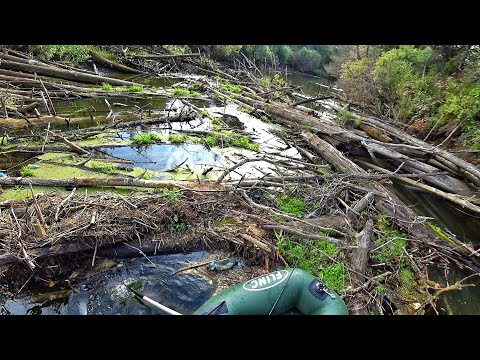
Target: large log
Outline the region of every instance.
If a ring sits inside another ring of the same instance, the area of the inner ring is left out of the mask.
[[[141,55],[129,54],[128,56],[133,58],[146,59],[156,59],[161,60],[168,59],[185,58],[196,57],[200,57],[202,53],[190,53],[188,54],[179,54],[151,55]]]
[[[132,186],[150,188],[166,187],[170,189],[179,185],[167,180],[149,180],[121,177],[111,177],[105,178],[89,177],[66,179],[50,179],[40,178],[18,177],[0,177],[0,185],[10,185],[37,186],[66,187],[71,188],[99,186],[111,187],[120,186]]]
[[[425,153],[432,155],[434,159],[450,168],[464,178],[478,186],[480,186],[480,169],[476,166],[475,166],[447,151],[434,146],[412,136],[403,131],[396,128],[388,124],[384,121],[370,117],[362,116],[352,113],[352,116],[356,119],[360,119],[364,123],[382,130],[391,136],[396,138],[405,144],[408,144],[423,148]],[[342,108],[341,107],[332,102],[328,102],[329,106],[338,111]]]
[[[129,86],[136,83],[128,81],[106,77],[98,75],[94,75],[71,70],[57,68],[52,66],[36,65],[17,62],[7,60],[3,60],[0,65],[0,68],[26,72],[34,74],[44,75],[61,79],[70,80],[79,82],[96,84],[107,83],[117,86]]]
[[[98,53],[94,51],[90,51],[91,58],[96,61],[107,67],[117,70],[124,73],[145,74],[146,74],[146,72],[135,69],[132,68],[111,60],[104,57]]]
[[[396,225],[408,233],[445,254],[460,260],[474,271],[480,271],[480,265],[470,255],[470,253],[463,253],[461,249],[452,247],[449,243],[437,237],[429,227],[419,220],[414,211],[407,206],[391,191],[376,181],[372,181],[366,188],[385,195],[385,197],[378,197],[375,205],[378,210],[387,214]],[[352,174],[368,174],[363,169],[348,159],[338,150],[327,142],[310,133],[304,132],[301,135],[319,155],[333,167],[339,171]]]

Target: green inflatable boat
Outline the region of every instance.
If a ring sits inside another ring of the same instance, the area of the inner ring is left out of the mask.
[[[193,315],[257,315],[282,314],[290,310],[295,309],[306,315],[348,315],[347,307],[338,294],[330,290],[320,281],[309,273],[297,268],[288,269],[275,271],[249,280],[227,289],[214,296],[195,311]]]

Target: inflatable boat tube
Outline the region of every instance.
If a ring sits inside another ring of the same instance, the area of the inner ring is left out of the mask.
[[[193,313],[196,315],[255,315],[282,314],[294,308],[304,315],[348,315],[347,307],[338,294],[328,288],[319,280],[312,275],[298,268],[293,268],[271,272],[249,280],[229,288],[212,297]]]

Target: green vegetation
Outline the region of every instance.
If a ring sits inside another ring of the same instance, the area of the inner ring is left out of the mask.
[[[336,253],[335,245],[331,243],[323,241],[303,240],[297,239],[293,237],[284,235],[283,232],[275,232],[276,240],[280,252],[286,259],[289,263],[319,277],[331,289],[339,293],[343,292],[345,287],[346,271],[346,264],[342,254],[336,254],[340,259],[339,261],[332,261],[330,258],[334,257]],[[329,255],[328,258],[325,254]]]
[[[62,61],[70,65],[74,66],[78,64],[87,60],[90,56],[89,51],[94,49],[94,47],[89,45],[40,45],[36,46],[31,46],[31,51],[35,54],[42,60],[57,60]]]
[[[277,201],[277,207],[284,212],[288,213],[300,218],[303,218],[305,214],[305,204],[303,200],[293,196],[285,196],[283,197],[277,198],[276,203]]]
[[[212,118],[211,123],[213,125],[217,126],[221,124],[219,119],[217,118]]]
[[[397,277],[399,281],[401,294],[406,297],[410,296],[415,292],[417,284],[417,282],[415,279],[414,275],[409,269],[405,268],[401,268],[399,272]]]
[[[169,134],[168,140],[172,143],[184,143],[187,141],[188,137],[184,135]]]
[[[144,92],[144,87],[139,85],[133,84],[126,89],[127,92]]]
[[[341,109],[338,114],[336,119],[339,124],[341,124],[345,125],[350,121],[352,120],[352,114],[350,111],[343,109]]]
[[[208,111],[204,110],[202,110],[201,115],[203,117],[208,117]]]
[[[101,86],[102,90],[109,91],[113,91],[114,89],[112,85],[108,83],[103,82]]]
[[[427,226],[429,226],[437,236],[441,238],[446,241],[455,246],[457,246],[457,245],[449,236],[444,233],[440,227],[429,222],[426,222]]]
[[[248,58],[253,59],[263,65],[265,61],[269,64],[276,63],[284,66],[287,65],[295,70],[320,76],[326,76],[326,71],[324,66],[330,63],[332,52],[332,47],[328,45],[244,45],[238,50],[245,54]]]
[[[267,116],[263,115],[260,117],[260,119],[261,121],[267,123],[271,123]]]
[[[155,193],[159,194],[163,197],[169,201],[177,202],[180,200],[181,194],[181,190],[175,187],[170,190],[166,188],[155,188],[154,191]]]
[[[225,90],[234,93],[238,93],[239,95],[242,91],[240,87],[239,86],[235,86],[230,83],[231,82],[225,81],[222,85],[221,83],[221,88]]]
[[[106,173],[110,175],[116,174],[117,172],[114,167],[111,163],[92,160],[87,163],[88,167],[95,170],[99,170]]]
[[[221,131],[220,133],[216,133],[205,136],[195,140],[206,146],[211,147],[217,146],[242,148],[258,152],[260,148],[260,144],[251,142],[248,136],[231,136],[231,132],[225,131]]]
[[[190,226],[189,225],[184,223],[179,219],[177,214],[173,214],[173,215],[170,219],[168,226],[168,229],[171,234],[176,234],[183,231],[187,230]]]
[[[253,113],[251,112],[253,111],[247,108],[243,107],[238,111],[249,114]]]
[[[148,144],[152,144],[163,140],[162,136],[159,135],[154,133],[148,133],[144,134],[136,135],[132,141],[133,143],[139,145]]]
[[[191,52],[188,46],[186,45],[163,45],[163,48],[167,50],[169,53],[176,54],[186,54]]]
[[[436,126],[435,137],[447,136],[453,128],[460,124],[460,143],[472,150],[480,150],[480,85],[478,81],[480,74],[480,46],[450,45],[420,46],[401,45],[399,46],[371,46],[372,50],[366,53],[364,57],[359,56],[344,63],[341,68],[340,75],[341,85],[350,99],[367,107],[374,115],[392,117],[397,121],[406,123],[416,119],[426,122],[426,126],[417,129],[414,122],[411,127],[416,131],[425,132]]]
[[[200,96],[200,94],[194,91],[191,91],[187,89],[181,88],[174,88],[173,90],[173,94],[176,96],[196,97],[198,97]]]
[[[34,170],[32,168],[25,166],[20,169],[20,175],[23,177],[29,177],[33,176],[34,172]]]
[[[371,253],[372,258],[381,263],[384,263],[388,266],[392,266],[397,263],[402,263],[404,254],[403,249],[406,243],[406,240],[402,234],[388,225],[386,219],[380,216],[377,220],[378,229],[382,231],[382,234],[375,239],[373,249]]]

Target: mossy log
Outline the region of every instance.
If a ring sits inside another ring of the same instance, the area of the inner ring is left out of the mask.
[[[91,58],[96,61],[107,67],[120,71],[124,73],[145,74],[147,74],[145,72],[135,69],[129,67],[119,63],[106,58],[94,51],[90,51]]]

